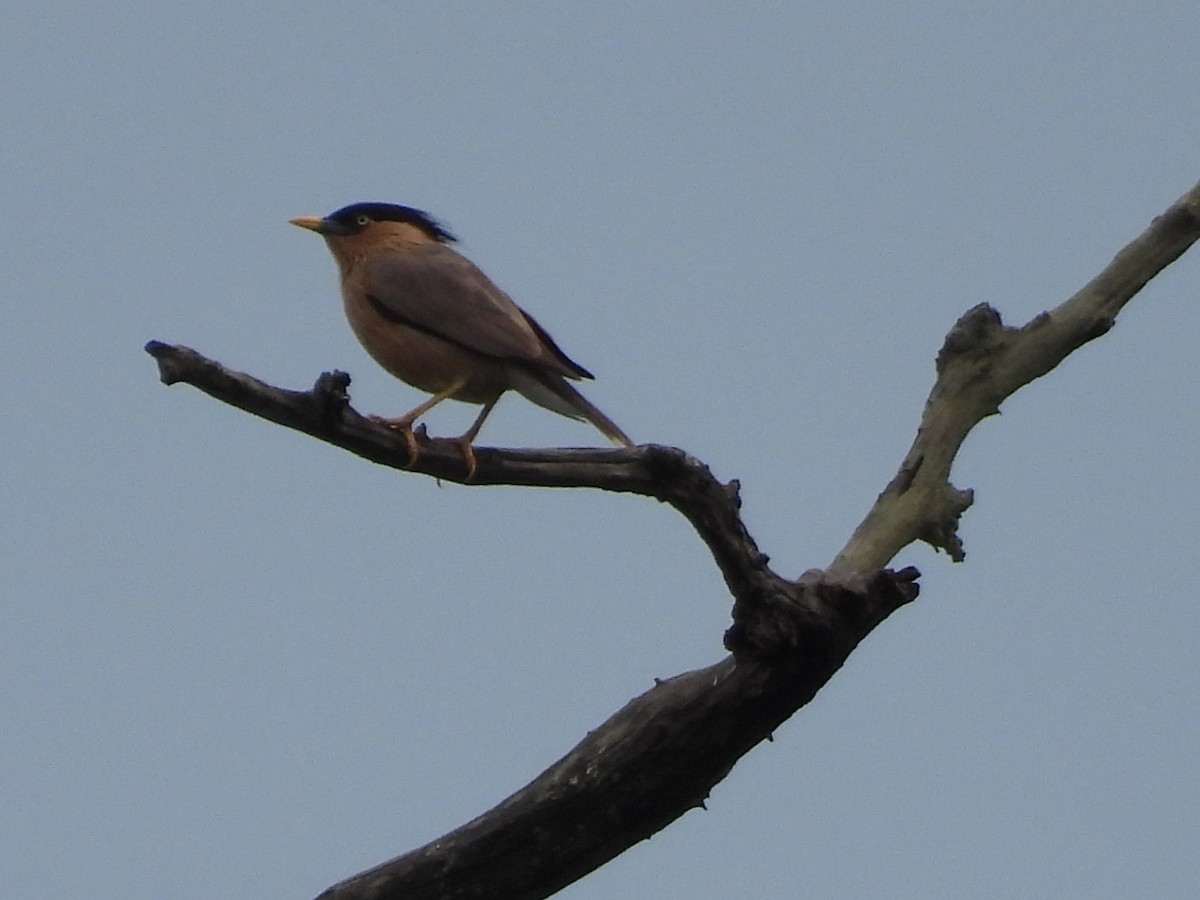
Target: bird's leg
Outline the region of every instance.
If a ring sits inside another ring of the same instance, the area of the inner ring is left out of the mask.
[[[463,378],[456,381],[400,417],[389,418],[373,415],[368,417],[370,421],[400,432],[405,441],[409,454],[408,467],[414,466],[419,456],[419,447],[413,429],[414,422],[439,403],[451,397],[465,386],[467,379]]]
[[[498,401],[498,395],[485,403],[476,419],[470,428],[456,440],[461,449],[467,469],[466,481],[472,480],[477,467],[476,459],[472,445],[484,422]]]
[[[476,459],[473,448],[473,442],[485,421],[498,401],[501,394],[497,395],[485,403],[476,419],[470,428],[462,435],[457,440],[463,454],[467,470],[466,480],[469,481],[473,479],[476,469]]]

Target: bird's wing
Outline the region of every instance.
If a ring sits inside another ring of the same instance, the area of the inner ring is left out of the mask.
[[[547,333],[470,261],[446,245],[430,243],[400,250],[383,250],[370,255],[351,276],[368,295],[379,312],[386,317],[486,355],[532,363],[570,377],[590,377],[586,370],[571,361],[557,346]]]

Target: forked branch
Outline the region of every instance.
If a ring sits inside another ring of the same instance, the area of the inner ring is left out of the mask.
[[[710,549],[735,600],[731,625],[724,637],[731,656],[707,668],[670,678],[629,703],[537,779],[492,810],[442,838],[332,887],[320,896],[326,900],[387,900],[462,897],[543,898],[567,885],[698,805],[741,757],[814,696],[864,637],[891,613],[917,596],[916,569],[882,570],[902,548],[919,539],[963,559],[958,520],[973,500],[970,492],[949,483],[953,460],[970,430],[1019,388],[1052,370],[1066,355],[1110,329],[1119,311],[1146,283],[1200,238],[1199,184],[1162,214],[1077,295],[1020,328],[1006,327],[992,307],[977,305],[954,324],[937,359],[937,376],[912,447],[887,487],[830,568],[790,580],[773,573],[742,522],[736,481],[722,485],[701,462],[678,449],[653,445],[617,450],[476,450],[478,466],[471,483],[594,488],[652,496],[682,512]],[[152,342],[145,348],[156,358],[164,383],[188,382],[222,401],[343,448],[376,463],[459,482],[465,478],[463,460],[456,443],[420,436],[420,457],[410,461],[404,440],[353,411],[346,392],[350,377],[338,372],[323,374],[311,391],[285,391],[224,367],[187,348]]]

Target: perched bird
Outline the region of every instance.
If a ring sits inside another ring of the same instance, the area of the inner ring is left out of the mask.
[[[514,389],[534,403],[568,417],[590,421],[616,445],[634,446],[614,423],[568,382],[594,376],[568,357],[541,326],[471,262],[448,245],[457,239],[424,211],[404,206],[382,203],[356,203],[323,217],[292,218],[291,223],[322,235],[339,268],[345,312],[355,334],[368,353],[391,374],[432,396],[404,415],[390,419],[371,417],[403,433],[414,461],[419,450],[412,429],[417,419],[446,398],[483,405],[473,425],[458,439],[471,477],[476,469],[472,443],[501,394]]]

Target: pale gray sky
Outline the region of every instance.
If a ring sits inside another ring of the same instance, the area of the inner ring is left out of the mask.
[[[5,324],[0,331],[0,509],[0,885],[11,898],[299,898],[466,821],[524,784],[653,679],[717,661],[731,601],[704,549],[672,511],[640,498],[548,490],[466,489],[382,469],[179,388],[160,387],[145,340],[181,342],[280,385],[304,389],[326,368],[348,369],[360,410],[397,415],[420,396],[374,367],[343,323],[329,254],[286,219],[370,198],[429,208],[463,238],[462,248],[598,377],[587,394],[637,440],[678,444],[744,485],[746,520],[781,573],[827,564],[893,472],[912,437],[942,337],[961,311],[987,300],[1017,323],[1064,299],[1200,176],[1200,22],[1194,3],[850,4],[607,4],[6,3],[0,32]],[[1014,398],[969,440],[954,479],[978,495],[963,523],[965,565],[911,547],[896,561],[923,569],[923,596],[879,629],[817,698],[719,785],[708,805],[561,894],[566,898],[1106,898],[1191,896],[1200,877],[1200,610],[1194,586],[1200,447],[1200,251],[1193,251],[1136,299],[1113,332]],[[589,444],[595,432],[508,397],[483,432],[484,445]],[[432,432],[458,433],[474,410],[450,405],[430,418]]]

